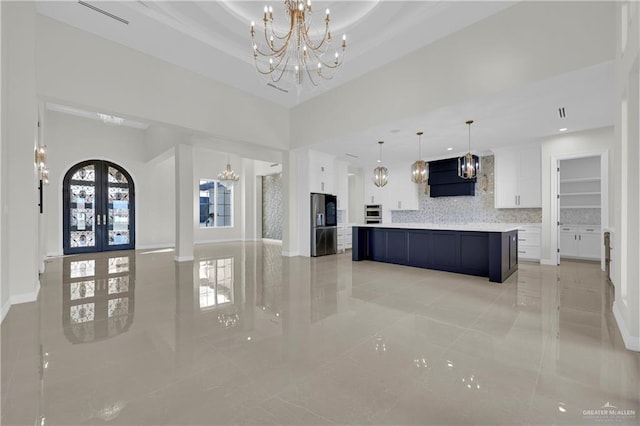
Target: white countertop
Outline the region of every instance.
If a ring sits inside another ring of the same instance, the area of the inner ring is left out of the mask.
[[[467,224],[417,223],[384,223],[382,224],[357,224],[352,226],[378,228],[418,229],[433,230],[477,231],[484,232],[507,232],[519,229],[522,226],[518,224],[498,223],[483,223]]]

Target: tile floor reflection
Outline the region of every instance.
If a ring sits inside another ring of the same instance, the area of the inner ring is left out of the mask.
[[[228,243],[197,247],[195,262],[175,263],[171,251],[134,251],[63,257],[48,262],[38,302],[14,306],[2,325],[2,425],[167,424],[289,424],[639,424],[639,354],[625,350],[611,313],[612,289],[595,263],[565,262],[559,268],[522,263],[518,272],[502,285],[481,278],[372,262],[351,262],[350,253],[318,258],[282,258],[280,246],[258,243]]]

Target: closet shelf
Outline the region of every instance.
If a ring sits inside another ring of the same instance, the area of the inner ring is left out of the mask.
[[[599,177],[589,177],[585,178],[576,178],[560,179],[560,183],[568,183],[587,182],[597,182],[601,180],[601,178]]]
[[[578,192],[564,193],[560,193],[561,196],[572,196],[591,195],[601,195],[601,192],[597,191],[599,192]]]

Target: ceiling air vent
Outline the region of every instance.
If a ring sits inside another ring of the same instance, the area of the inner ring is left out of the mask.
[[[564,107],[560,107],[558,110],[558,111],[560,118],[566,118],[566,114],[565,109]]]
[[[288,90],[280,87],[270,82],[266,84],[268,85],[267,86],[271,87],[285,93],[288,93]]]
[[[129,24],[129,21],[125,19],[113,14],[95,6],[83,1],[78,1],[79,4],[88,8],[104,15],[110,18],[118,21],[127,25]]]
[[[344,155],[354,158],[360,158],[356,155],[347,153]]]

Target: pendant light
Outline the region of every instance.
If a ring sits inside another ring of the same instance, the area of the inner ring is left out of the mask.
[[[380,187],[384,187],[388,182],[388,169],[382,165],[382,146],[384,143],[384,141],[379,141],[378,143],[380,147],[380,151],[378,163],[379,164],[374,170],[373,182],[375,186]]]
[[[479,157],[471,154],[471,147],[470,149],[471,141],[471,125],[474,121],[469,119],[466,123],[469,129],[469,152],[465,155],[458,158],[458,177],[465,179],[475,179],[480,171],[480,164]]]
[[[232,170],[229,159],[229,155],[228,158],[228,162],[227,162],[225,170],[223,170],[220,174],[219,172],[218,178],[220,181],[227,182],[234,182],[239,180],[239,175],[238,175]]]
[[[427,163],[421,159],[421,137],[423,134],[422,130],[416,133],[419,138],[419,154],[418,159],[411,167],[411,180],[415,183],[419,184],[423,183],[427,181]]]

